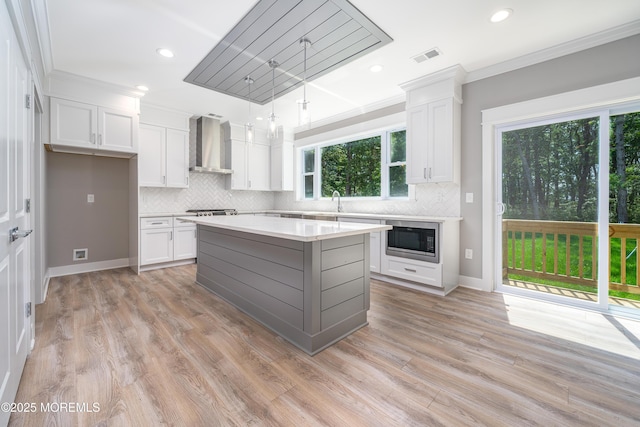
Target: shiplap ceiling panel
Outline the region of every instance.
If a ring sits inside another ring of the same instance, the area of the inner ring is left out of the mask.
[[[303,83],[304,61],[304,49],[299,40],[306,38],[311,41],[311,46],[307,48],[307,81],[317,78],[370,52],[391,42],[391,38],[346,0],[260,0],[185,78],[186,82],[239,98],[248,99],[248,87],[244,78],[250,75],[254,82],[251,93],[252,101],[263,105],[271,100],[272,90],[272,70],[267,63],[272,59],[280,63],[275,73],[275,96],[279,97],[297,88]]]
[[[314,41],[307,51],[307,57],[308,69],[317,54],[326,59],[327,55],[321,51],[347,37],[354,37],[363,38],[362,33],[370,34],[348,16],[342,12],[335,15],[338,19],[326,21],[334,30],[328,33],[322,24],[307,35],[309,39]],[[297,64],[303,64],[302,48],[298,39],[287,48],[270,57],[277,58],[281,65],[276,72],[276,95],[283,88],[282,83],[288,79],[292,71],[287,68]],[[270,98],[272,88],[271,69],[263,60],[253,62],[257,68],[250,74],[254,81],[252,88],[252,100],[256,94],[266,92]],[[244,80],[235,86],[228,89],[229,92],[238,93],[241,97],[247,94],[246,84]],[[302,72],[296,77],[302,80]],[[341,17],[347,17],[345,22]],[[344,21],[343,25],[337,24]],[[310,71],[306,75],[311,76]],[[359,34],[353,34],[359,31]]]
[[[237,67],[233,67],[233,76],[243,75],[245,76],[250,75],[257,82],[262,75],[271,74],[267,62],[273,58],[279,58],[278,62],[282,64],[289,58],[293,56],[299,56],[302,47],[299,42],[300,38],[300,34],[307,34],[306,37],[310,40],[319,40],[326,35],[327,29],[339,29],[346,23],[355,21],[349,19],[348,15],[343,12],[339,11],[335,13],[327,8],[324,8],[317,12],[323,14],[317,16],[318,20],[325,18],[320,25],[307,32],[309,24],[306,20],[299,23],[293,27],[277,42],[269,45],[257,54],[251,61],[247,61],[242,65]],[[216,85],[221,90],[241,93],[244,85],[244,79],[240,82],[228,78]],[[312,50],[308,48],[308,57],[312,54]],[[240,89],[233,86],[240,83]],[[281,42],[287,40],[288,46]],[[296,42],[290,43],[291,39]],[[269,86],[271,83],[269,76]]]

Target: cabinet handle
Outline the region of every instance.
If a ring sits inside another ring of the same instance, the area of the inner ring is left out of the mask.
[[[170,234],[170,240],[173,240],[173,231],[171,231]]]
[[[404,270],[409,272],[416,273],[418,272],[414,269],[406,268],[405,266]]]
[[[248,188],[251,188],[251,182],[249,179],[248,184]]]
[[[166,176],[163,176],[162,179],[162,183],[165,184],[166,184]]]
[[[428,176],[430,180],[432,177],[432,169],[433,168],[429,167],[429,174]]]
[[[162,222],[152,222],[151,225],[161,225],[164,223]]]
[[[427,168],[424,168],[423,171],[423,178],[426,179],[427,179]]]
[[[189,176],[186,176],[186,184],[189,185]]]
[[[98,145],[101,146],[102,144],[102,134],[98,134]]]
[[[90,138],[90,142],[93,144],[95,144],[96,140],[96,134],[94,133],[92,133]]]

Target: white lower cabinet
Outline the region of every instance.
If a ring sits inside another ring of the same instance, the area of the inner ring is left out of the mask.
[[[381,252],[382,232],[372,232],[370,235],[370,272],[381,273]],[[344,222],[362,223],[375,224],[380,224],[384,221],[378,220],[358,218],[339,217],[337,221]]]
[[[442,287],[442,265],[437,263],[432,263],[408,259],[392,257],[386,257],[385,261],[385,265],[382,273],[390,276],[438,287]]]
[[[181,222],[171,217],[151,217],[140,219],[140,266],[197,258],[197,229],[195,224]]]
[[[174,231],[173,254],[174,260],[179,260],[195,258],[197,257],[197,227],[194,223],[181,222],[174,218]]]
[[[160,229],[151,229],[141,230],[141,265],[152,264],[172,261],[174,260],[173,249],[173,228],[162,228]]]

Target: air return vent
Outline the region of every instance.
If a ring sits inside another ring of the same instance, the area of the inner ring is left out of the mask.
[[[443,53],[437,48],[433,48],[428,50],[427,51],[413,57],[411,58],[417,63],[421,63],[426,61],[437,57],[441,55]]]

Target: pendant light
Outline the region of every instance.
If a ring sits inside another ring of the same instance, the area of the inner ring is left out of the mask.
[[[267,137],[272,140],[276,139],[278,136],[278,128],[276,120],[277,118],[275,114],[274,108],[275,92],[275,70],[279,65],[279,63],[273,59],[267,62],[272,70],[272,111],[268,118],[268,122]]]
[[[303,100],[298,102],[298,126],[310,126],[310,115],[309,102],[306,98],[306,89],[307,81],[306,83],[307,61],[307,49],[311,44],[310,40],[306,38],[300,39],[300,43],[304,48],[304,63],[303,86]]]
[[[245,137],[246,143],[251,144],[254,142],[254,126],[251,120],[251,104],[252,100],[251,95],[251,85],[255,81],[249,76],[245,77],[245,82],[247,83],[248,87],[249,110],[248,119],[245,125]]]

